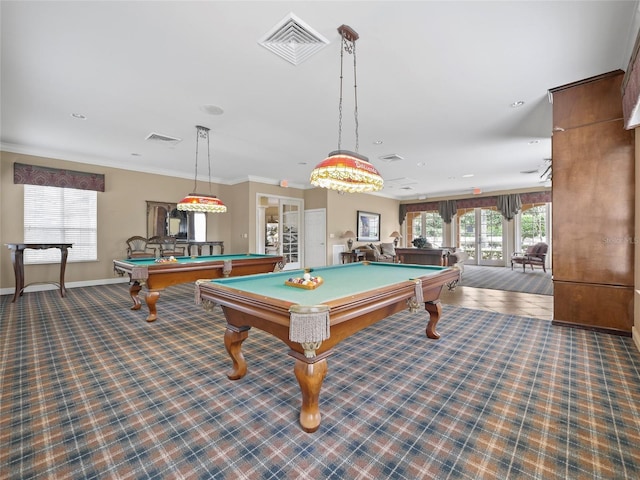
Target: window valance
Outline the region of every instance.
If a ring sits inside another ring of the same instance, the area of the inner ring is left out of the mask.
[[[464,198],[455,200],[457,209],[498,207],[498,196],[487,196],[485,197],[476,197]],[[440,212],[440,206],[441,202],[437,201],[426,202],[406,204],[400,204],[399,215],[400,224],[403,223],[408,212],[436,211]],[[522,204],[541,203],[550,203],[552,198],[551,191],[545,191],[521,193],[519,195]]]
[[[50,186],[64,188],[70,188],[103,192],[105,191],[105,178],[104,174],[90,173],[25,164],[14,162],[14,184],[27,184],[43,186]]]

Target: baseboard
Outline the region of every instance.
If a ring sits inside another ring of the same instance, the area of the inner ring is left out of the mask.
[[[65,288],[67,289],[91,286],[96,286],[109,284],[128,283],[129,281],[128,277],[118,277],[120,278],[99,279],[86,281],[70,282],[65,282]],[[24,293],[51,290],[57,290],[60,288],[55,284],[35,284],[25,288]],[[15,288],[4,288],[0,289],[0,295],[13,295],[15,292]]]
[[[640,332],[634,325],[632,328],[632,338],[637,349],[640,351]]]
[[[632,332],[624,330],[618,329],[585,324],[565,321],[557,320],[552,320],[552,325],[573,328],[588,330],[603,333],[615,335],[628,337],[632,337]]]

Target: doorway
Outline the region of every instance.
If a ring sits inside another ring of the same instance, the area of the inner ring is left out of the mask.
[[[257,225],[256,248],[257,253],[282,255],[285,263],[285,270],[302,268],[304,238],[303,231],[303,207],[304,201],[300,199],[262,194],[257,194]]]
[[[504,250],[506,231],[501,213],[495,208],[474,208],[470,209],[458,209],[457,221],[458,244],[469,256],[467,263],[479,265],[504,266]]]

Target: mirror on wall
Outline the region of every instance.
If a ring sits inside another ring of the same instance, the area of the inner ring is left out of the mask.
[[[206,241],[206,214],[201,212],[188,212],[177,210],[177,203],[153,201],[146,201],[147,205],[147,237],[160,236],[172,236],[180,240]]]

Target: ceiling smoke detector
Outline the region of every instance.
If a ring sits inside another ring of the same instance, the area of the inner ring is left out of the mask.
[[[261,45],[294,65],[299,64],[329,44],[329,41],[292,13],[291,13],[282,20],[261,38],[258,42]]]

